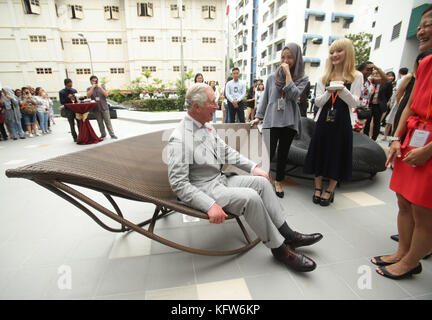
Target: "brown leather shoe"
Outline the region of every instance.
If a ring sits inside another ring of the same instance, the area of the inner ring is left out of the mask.
[[[288,267],[300,272],[308,272],[313,271],[316,267],[316,263],[311,259],[306,256],[296,252],[288,246],[287,247],[283,255],[273,254],[276,259],[284,263]]]
[[[285,240],[284,243],[294,249],[299,247],[312,245],[313,244],[319,241],[323,238],[323,235],[319,233],[309,234],[303,234],[296,232],[295,231],[295,235],[294,240]]]

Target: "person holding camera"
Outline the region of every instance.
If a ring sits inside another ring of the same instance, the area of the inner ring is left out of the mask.
[[[334,191],[338,181],[349,180],[352,175],[353,134],[352,125],[354,121],[353,111],[359,104],[359,99],[363,83],[363,75],[354,68],[354,48],[352,42],[346,38],[337,39],[330,47],[329,56],[324,75],[318,83],[315,103],[319,109],[315,118],[316,124],[309,147],[304,166],[305,174],[315,174],[315,191],[312,198],[313,202],[322,206],[327,206],[334,201]],[[330,180],[329,186],[323,194],[322,182],[324,176]]]
[[[23,94],[19,101],[26,128],[27,134],[28,132],[29,137],[39,136],[36,125],[37,103],[33,97],[28,87],[24,87],[22,90]],[[33,136],[32,131],[34,134]]]
[[[102,139],[106,137],[106,132],[104,122],[112,139],[117,139],[117,137],[114,133],[113,128],[111,122],[109,108],[106,98],[109,94],[109,93],[104,87],[99,85],[97,76],[92,75],[90,78],[91,87],[87,88],[87,97],[92,99],[96,101],[98,105],[93,111],[94,114],[98,123],[99,129],[101,134],[100,138]]]

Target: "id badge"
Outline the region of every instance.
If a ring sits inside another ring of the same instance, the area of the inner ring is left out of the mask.
[[[410,141],[409,146],[412,147],[419,148],[424,146],[428,140],[430,133],[429,131],[418,129],[416,129]]]
[[[277,109],[278,111],[282,111],[286,109],[285,108],[286,104],[284,99],[278,99],[278,105]]]
[[[329,122],[334,122],[336,117],[336,109],[329,109],[329,112],[328,110],[326,121]]]
[[[96,97],[95,99],[98,103],[100,101],[100,97]]]

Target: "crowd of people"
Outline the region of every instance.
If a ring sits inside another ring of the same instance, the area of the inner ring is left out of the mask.
[[[351,39],[343,38],[334,41],[330,46],[325,71],[316,86],[314,101],[316,112],[314,119],[316,123],[309,146],[303,171],[315,176],[315,188],[312,198],[313,203],[328,206],[335,200],[335,186],[340,181],[350,180],[352,173],[353,131],[362,132],[375,141],[380,133],[381,122],[387,120],[387,136],[391,132],[389,153],[386,166],[395,161],[389,188],[396,193],[399,209],[398,216],[399,246],[395,254],[376,256],[370,260],[377,266],[376,273],[391,279],[402,279],[422,272],[420,260],[432,254],[432,199],[428,194],[432,179],[432,4],[423,12],[417,32],[420,53],[416,59],[414,72],[410,74],[403,68],[399,70],[398,79],[393,72],[386,73],[371,62],[367,61],[356,67],[354,49]],[[319,233],[307,235],[296,232],[282,218],[283,209],[274,196],[283,197],[284,193],[280,184],[284,177],[286,159],[293,139],[301,130],[301,96],[310,81],[304,71],[301,47],[293,42],[282,49],[280,65],[274,73],[269,76],[258,103],[255,115],[248,111],[251,128],[261,122],[263,134],[269,136],[271,158],[278,153],[274,191],[270,183],[270,176],[254,163],[227,147],[212,128],[206,125],[219,107],[213,89],[203,83],[202,75],[186,94],[187,115],[173,132],[169,140],[168,173],[172,189],[182,201],[199,210],[207,212],[211,223],[223,223],[227,216],[226,212],[243,214],[250,226],[276,258],[295,270],[305,272],[315,270],[316,264],[312,259],[294,250],[296,247],[314,244],[324,237]],[[224,90],[225,108],[229,116],[228,122],[245,122],[244,104],[252,101],[252,94],[247,96],[246,87],[239,79],[239,68],[234,68]],[[213,154],[218,160],[220,156],[236,157],[237,161],[234,165],[243,170],[250,172],[251,176],[225,175],[220,164],[214,162]],[[193,147],[190,143],[202,143],[207,148],[212,148],[213,153],[203,152],[202,157],[186,163],[182,161],[183,151]],[[192,135],[194,139],[185,139],[185,129]],[[328,188],[323,188],[324,177],[329,180]]]
[[[0,140],[6,140],[11,139],[15,140],[35,137],[51,133],[51,127],[54,122],[53,102],[42,87],[35,88],[27,86],[20,89],[13,90],[8,87],[3,87],[0,92]]]

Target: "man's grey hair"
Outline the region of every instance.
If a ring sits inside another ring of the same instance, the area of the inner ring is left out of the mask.
[[[191,110],[194,103],[198,103],[200,107],[204,105],[204,103],[208,100],[207,91],[208,90],[212,88],[208,85],[204,83],[195,83],[187,90],[185,100],[185,105],[188,110]]]

